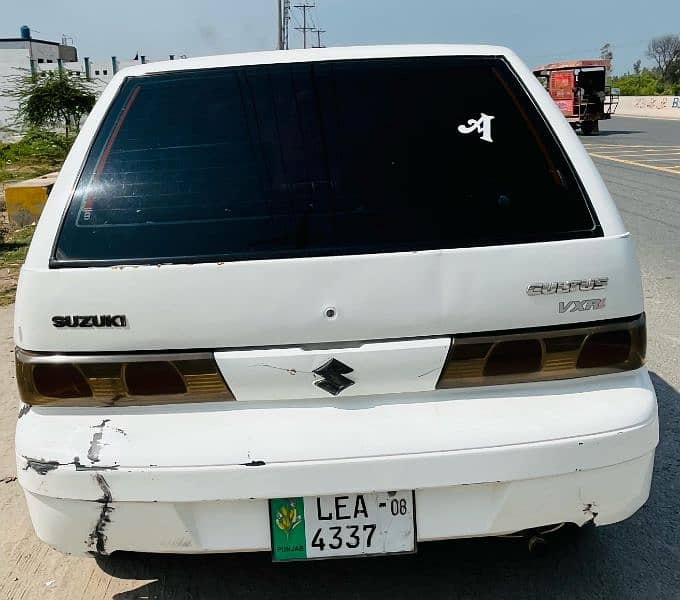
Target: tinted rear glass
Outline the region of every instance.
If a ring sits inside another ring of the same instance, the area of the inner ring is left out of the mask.
[[[127,79],[104,120],[91,149],[65,218],[55,251],[55,264],[190,262],[373,253],[543,241],[601,235],[589,205],[557,142],[505,61],[494,58],[431,57],[261,65],[168,73]]]

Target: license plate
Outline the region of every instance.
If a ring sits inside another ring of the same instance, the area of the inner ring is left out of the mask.
[[[414,495],[412,491],[392,492],[270,499],[270,521],[273,561],[316,559],[349,556],[415,552],[415,530]]]

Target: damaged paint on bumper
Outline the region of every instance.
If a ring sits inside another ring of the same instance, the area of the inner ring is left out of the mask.
[[[521,384],[487,389],[459,390],[363,399],[212,405],[186,405],[93,410],[34,408],[18,422],[16,441],[19,483],[23,486],[36,533],[49,544],[70,554],[106,553],[121,550],[161,552],[218,552],[267,550],[269,546],[267,499],[273,497],[415,489],[419,540],[495,535],[561,522],[603,525],[625,519],[641,506],[648,496],[658,431],[656,400],[647,372],[643,369],[628,374],[546,384]],[[96,462],[87,457],[94,441],[97,447]]]

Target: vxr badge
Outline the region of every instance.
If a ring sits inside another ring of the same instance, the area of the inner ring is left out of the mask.
[[[332,395],[336,396],[342,391],[350,386],[354,385],[354,381],[344,375],[353,372],[353,369],[334,358],[333,358],[318,368],[313,370],[313,373],[321,377],[322,379],[315,381],[314,384]]]

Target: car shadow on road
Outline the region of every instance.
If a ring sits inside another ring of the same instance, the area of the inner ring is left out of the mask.
[[[680,393],[653,372],[652,379],[658,396],[661,425],[661,441],[658,447],[651,495],[646,505],[631,518],[619,524],[600,528],[567,528],[553,535],[541,552],[529,552],[526,541],[494,538],[446,541],[421,544],[416,555],[389,557],[272,564],[267,554],[203,555],[186,556],[119,553],[98,559],[99,566],[111,576],[122,579],[155,580],[134,590],[114,595],[115,600],[193,598],[204,600],[232,598],[294,598],[298,600],[324,598],[494,598],[676,598],[680,585],[680,523],[678,505],[680,494]]]
[[[597,136],[583,136],[586,137],[592,137],[596,138],[599,137],[604,137],[614,135],[624,135],[637,134],[646,133],[641,131],[635,130],[600,130]]]

